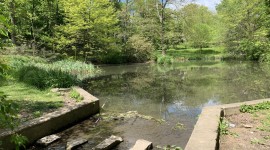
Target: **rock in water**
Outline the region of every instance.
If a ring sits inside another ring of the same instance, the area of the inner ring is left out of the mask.
[[[88,142],[86,139],[77,139],[75,140],[74,140],[67,142],[66,150],[72,150]]]
[[[123,143],[123,139],[120,137],[119,137],[112,135],[110,138],[106,139],[95,147],[95,148],[92,149],[97,150],[109,150],[115,147],[121,143],[122,141]]]
[[[45,137],[44,137],[38,140],[37,143],[38,144],[42,146],[47,146],[60,139],[62,137],[60,137],[56,135],[50,135]]]
[[[137,140],[135,144],[130,150],[149,150],[153,149],[153,145],[152,142],[147,141],[142,139],[138,139],[140,140]]]

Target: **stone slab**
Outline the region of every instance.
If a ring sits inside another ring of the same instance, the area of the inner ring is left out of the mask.
[[[37,144],[45,147],[53,143],[54,142],[55,142],[61,138],[62,137],[57,136],[59,135],[52,134],[54,135],[50,135],[42,138],[37,141]]]
[[[80,146],[88,142],[86,139],[76,139],[74,140],[68,141],[67,143],[66,150],[71,150],[75,149]]]
[[[152,142],[147,141],[142,139],[138,139],[140,140],[137,140],[135,144],[130,150],[149,150],[153,149],[153,145]]]
[[[84,100],[79,102],[72,106],[63,107],[51,113],[43,115],[42,117],[34,119],[24,123],[18,127],[15,131],[9,131],[1,133],[0,134],[0,141],[2,141],[2,145],[0,146],[6,149],[14,149],[14,144],[13,146],[10,142],[10,136],[15,132],[22,135],[27,137],[28,141],[27,145],[33,144],[35,141],[45,136],[56,133],[58,131],[59,131],[64,128],[69,127],[80,121],[81,121],[92,115],[99,113],[100,110],[99,101],[98,99],[79,87],[75,87],[75,89],[80,95],[84,96]]]
[[[228,104],[215,106],[211,106],[203,108],[202,112],[199,117],[198,121],[194,127],[193,131],[185,148],[185,150],[214,150],[218,149],[219,145],[219,135],[218,131],[220,119],[222,117],[225,115],[229,115],[237,113],[239,113],[239,110],[240,106],[245,104],[248,105],[253,105],[267,101],[270,101],[270,99],[259,99],[261,100],[256,100],[237,103]]]
[[[95,147],[95,148],[92,149],[97,150],[109,150],[115,147],[121,143],[122,141],[123,143],[123,139],[120,137],[119,137],[112,135],[112,136],[107,139],[106,139]]]

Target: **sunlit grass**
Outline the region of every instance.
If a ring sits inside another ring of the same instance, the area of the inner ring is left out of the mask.
[[[4,92],[8,97],[6,98],[13,101],[18,104],[19,104],[20,108],[26,110],[30,112],[41,111],[46,111],[50,109],[60,108],[63,104],[63,99],[55,93],[50,92],[52,91],[46,90],[42,91],[35,88],[36,87],[29,86],[23,83],[13,82],[11,81],[7,83],[7,84],[0,87],[0,91]]]
[[[177,59],[178,58],[186,59],[191,60],[205,60],[220,59],[223,55],[224,48],[220,47],[214,47],[210,48],[203,48],[202,50],[194,48],[190,48],[184,49],[183,48],[169,49],[166,51],[167,55],[171,56]]]

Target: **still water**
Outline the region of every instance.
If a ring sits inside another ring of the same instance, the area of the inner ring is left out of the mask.
[[[87,120],[64,132],[66,139],[79,136],[88,138],[92,142],[80,149],[87,149],[101,141],[112,134],[119,135],[125,140],[117,149],[128,149],[133,145],[137,139],[143,139],[151,141],[155,146],[176,145],[184,148],[191,134],[198,117],[203,107],[207,106],[246,101],[270,97],[270,67],[267,65],[261,65],[257,63],[247,62],[187,62],[185,63],[178,63],[166,66],[150,64],[138,64],[130,65],[108,66],[100,67],[103,71],[101,76],[84,82],[85,89],[100,99],[103,108],[102,112],[108,114],[119,114],[131,111],[136,111],[141,115],[150,116],[158,120],[162,120],[162,122],[135,117],[128,119],[113,119],[109,121],[99,121],[97,125],[93,125],[93,121]]]

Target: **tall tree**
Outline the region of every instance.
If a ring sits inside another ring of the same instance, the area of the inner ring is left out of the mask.
[[[118,30],[118,21],[114,7],[112,2],[105,0],[61,0],[60,2],[65,12],[65,24],[58,27],[58,47],[61,51],[68,49],[73,50],[75,56],[82,52],[85,57],[88,53],[93,54],[107,53],[109,51],[116,48],[115,43],[114,33]]]
[[[198,5],[196,4],[188,4],[180,10],[181,18],[182,16],[183,30],[184,36],[187,42],[191,43],[194,47],[198,47],[201,49],[206,46],[211,42],[212,38],[212,34],[211,34],[213,29],[212,24],[213,26],[214,15],[209,11],[207,7]]]
[[[226,25],[227,29],[226,30],[226,35],[225,42],[229,53],[236,56],[240,56],[239,55],[251,60],[258,60],[262,58],[267,51],[269,43],[270,42],[266,39],[267,29],[269,29],[268,22],[269,18],[267,17],[266,8],[264,1],[258,0],[241,0],[237,1],[229,0],[223,0],[221,4],[217,6],[218,13],[221,17]]]

